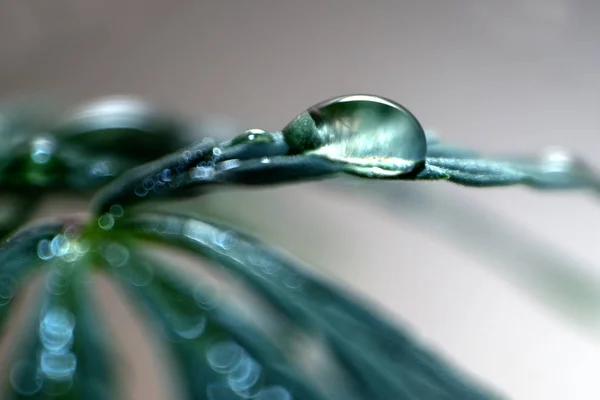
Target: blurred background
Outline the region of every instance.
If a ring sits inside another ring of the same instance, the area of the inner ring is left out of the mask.
[[[277,131],[305,108],[330,97],[355,91],[388,96],[409,108],[425,126],[450,142],[492,154],[539,155],[546,147],[563,146],[600,169],[596,151],[600,146],[600,25],[600,3],[589,0],[457,0],[300,1],[82,0],[25,1],[5,0],[0,5],[0,98],[40,96],[72,104],[104,95],[129,94],[145,98],[164,108],[211,124],[215,136],[229,136],[251,127]],[[600,206],[590,193],[544,193],[521,188],[474,190],[442,183],[370,183],[343,180],[249,191],[230,190],[195,202],[195,208],[237,223],[356,290],[438,352],[490,386],[515,399],[600,399],[597,372],[600,368],[600,235]],[[161,371],[131,310],[121,304],[112,288],[102,285],[103,296],[111,305],[109,322],[118,328],[118,344],[129,357],[130,399],[167,399],[153,379]]]

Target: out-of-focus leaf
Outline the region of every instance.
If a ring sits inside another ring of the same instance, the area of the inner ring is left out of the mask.
[[[172,214],[149,213],[127,217],[119,225],[120,229],[143,238],[164,242],[193,251],[217,263],[240,277],[269,300],[271,304],[301,326],[321,333],[346,370],[351,373],[361,391],[362,398],[377,399],[410,399],[417,398],[440,399],[484,399],[495,398],[456,372],[441,359],[433,355],[399,329],[386,322],[351,298],[342,289],[326,283],[304,271],[301,267],[257,240],[228,227],[194,218]]]
[[[26,332],[10,369],[8,392],[3,395],[2,399],[93,400],[106,400],[115,398],[116,390],[114,367],[110,362],[115,357],[110,352],[100,318],[91,298],[86,275],[89,271],[81,264],[72,264],[60,259],[49,261],[49,268],[45,282],[45,294],[38,315],[30,329]]]
[[[13,297],[17,294],[22,287],[25,279],[31,272],[43,262],[43,258],[51,251],[50,247],[52,239],[65,228],[63,222],[50,222],[21,232],[6,240],[0,247],[0,331],[9,315]]]
[[[269,393],[281,393],[279,398],[312,399],[324,399],[308,378],[298,370],[284,352],[280,349],[261,331],[247,322],[223,301],[216,302],[210,288],[200,282],[194,284],[183,276],[177,276],[171,267],[150,260],[142,254],[143,248],[137,249],[132,248],[126,249],[129,256],[124,263],[120,262],[114,267],[116,258],[108,253],[107,262],[128,292],[139,303],[158,321],[178,363],[188,399],[216,399],[267,398]],[[113,242],[111,251],[115,254],[116,246]],[[119,250],[124,254],[124,247]]]

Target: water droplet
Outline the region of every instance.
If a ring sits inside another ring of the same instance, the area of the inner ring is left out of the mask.
[[[135,187],[134,192],[138,197],[144,197],[148,194],[148,190],[147,190],[141,185],[139,185]]]
[[[40,324],[39,334],[42,344],[47,350],[59,352],[70,346],[73,336],[73,331],[75,324],[74,316],[67,310],[59,307],[53,307],[45,313]]]
[[[54,257],[54,255],[51,249],[50,245],[50,241],[46,239],[45,239],[38,242],[37,249],[37,254],[39,258],[46,261]]]
[[[98,224],[101,229],[105,230],[109,230],[113,228],[115,223],[113,215],[109,213],[105,213],[107,214],[104,214],[98,218]]]
[[[14,295],[14,290],[15,280],[13,276],[6,274],[0,275],[0,306],[4,306],[10,302]]]
[[[206,354],[207,360],[214,371],[221,373],[226,373],[234,369],[244,356],[245,357],[244,350],[237,343],[230,341],[216,342],[209,348]]]
[[[89,174],[96,177],[106,177],[114,175],[114,166],[109,161],[103,160],[96,162],[92,163],[89,168]]]
[[[231,140],[231,146],[240,145],[255,144],[272,143],[276,140],[273,134],[261,129],[251,129],[238,136]]]
[[[250,356],[246,355],[228,375],[228,383],[232,390],[241,394],[250,390],[258,381],[261,375],[262,367],[253,359]]]
[[[42,388],[43,378],[38,372],[36,364],[25,361],[22,361],[15,364],[11,370],[10,375],[10,379],[12,387],[19,395],[26,396],[30,396],[38,392]]]
[[[165,182],[170,182],[172,179],[172,173],[170,169],[164,169],[160,174],[160,179]]]
[[[50,243],[50,250],[54,256],[62,257],[70,251],[70,242],[64,235],[60,234],[54,237]]]
[[[216,284],[210,286],[203,284],[196,287],[193,293],[193,297],[197,305],[201,308],[205,310],[211,310],[217,307],[220,301],[219,289]]]
[[[212,151],[213,155],[216,157],[217,157],[221,156],[222,152],[223,151],[219,148],[214,148]]]
[[[292,400],[292,397],[288,390],[280,386],[272,386],[267,388],[263,388],[254,399],[257,400]]]
[[[104,258],[111,266],[116,267],[120,267],[124,265],[128,261],[129,257],[129,250],[125,247],[117,243],[109,243],[103,250],[102,254]]]
[[[154,274],[152,267],[145,263],[141,263],[135,270],[131,271],[129,279],[133,285],[141,287],[148,285],[152,281]]]
[[[225,231],[215,231],[215,236],[212,242],[219,247],[224,250],[229,250],[233,248],[237,243],[237,237],[235,232]]]
[[[178,319],[173,321],[174,325],[173,331],[181,338],[189,340],[197,338],[203,334],[206,326],[206,319],[204,316],[200,316],[196,318],[182,319]]]
[[[124,214],[124,210],[122,206],[118,204],[115,204],[111,206],[109,210],[110,214],[115,218],[119,218],[123,216]]]
[[[424,163],[426,155],[426,139],[424,131],[417,119],[407,109],[392,101],[378,96],[364,95],[352,95],[339,97],[317,104],[298,116],[283,129],[285,140],[293,153],[310,154],[319,156],[344,166],[347,172],[366,177],[393,177],[409,173]]]
[[[155,182],[153,179],[149,178],[148,178],[143,181],[142,186],[146,191],[151,191],[155,186]]]
[[[31,145],[31,158],[34,163],[39,164],[45,164],[49,162],[54,152],[55,147],[55,143],[53,139],[49,137],[37,137],[32,140]]]
[[[47,377],[54,380],[71,380],[76,370],[77,362],[76,356],[71,352],[57,352],[45,350],[41,353],[40,364],[40,371]]]
[[[211,179],[214,175],[215,173],[214,168],[210,167],[197,166],[197,167],[190,170],[190,175],[192,179],[201,180],[207,180]]]

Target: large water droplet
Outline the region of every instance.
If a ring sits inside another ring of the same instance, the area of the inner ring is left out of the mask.
[[[417,119],[404,107],[388,99],[370,95],[349,95],[336,98],[317,104],[298,116],[283,129],[284,138],[293,153],[310,154],[322,157],[345,166],[346,172],[366,177],[390,178],[406,174],[424,164],[427,149],[425,133]]]

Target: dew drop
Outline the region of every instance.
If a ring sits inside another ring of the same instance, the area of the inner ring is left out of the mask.
[[[15,279],[11,276],[7,274],[0,275],[0,306],[5,305],[10,302],[14,294],[14,289]]]
[[[172,179],[172,173],[170,169],[164,169],[160,174],[160,179],[165,182],[170,182]]]
[[[176,320],[174,326],[174,331],[180,338],[189,340],[194,339],[200,337],[204,333],[206,326],[206,319],[204,316],[200,316],[196,318],[193,318]]]
[[[119,204],[115,204],[111,206],[109,210],[110,214],[115,218],[119,218],[123,216],[124,215],[124,211],[123,207]]]
[[[115,223],[113,215],[109,213],[103,215],[98,218],[98,224],[101,229],[105,230],[109,230],[113,228]]]
[[[102,254],[104,258],[111,266],[116,267],[120,267],[124,265],[128,261],[129,257],[129,250],[125,247],[117,243],[109,243],[103,250]]]
[[[217,307],[220,301],[219,289],[216,285],[212,286],[204,285],[198,285],[193,292],[193,296],[194,300],[199,307],[205,310],[211,310]]]
[[[218,342],[212,345],[208,350],[206,356],[211,368],[217,372],[222,373],[226,373],[234,369],[242,359],[245,356],[244,351],[238,344],[230,341],[224,341],[222,342]]]
[[[68,311],[62,308],[54,307],[46,312],[41,321],[39,331],[40,339],[45,349],[57,352],[62,350],[69,346],[73,337],[73,331],[75,324],[74,316]]]
[[[50,243],[50,250],[54,256],[62,257],[70,251],[70,241],[63,235],[56,235]]]
[[[319,156],[344,166],[346,172],[361,176],[380,178],[400,176],[411,172],[424,163],[426,155],[426,139],[424,131],[417,119],[404,107],[386,98],[369,95],[350,95],[336,98],[317,104],[298,116],[283,129],[284,137],[292,152]]]
[[[77,363],[77,357],[71,352],[57,352],[45,350],[41,353],[40,364],[40,371],[47,377],[54,380],[68,380],[72,379],[74,372],[75,374]]]
[[[39,164],[45,164],[49,162],[54,152],[55,144],[54,140],[50,138],[44,137],[36,137],[31,143],[31,158],[34,163]]]
[[[246,355],[228,375],[228,383],[232,390],[233,390],[237,393],[243,393],[251,389],[258,381],[261,375],[262,367],[253,359],[250,356]]]
[[[251,129],[238,136],[234,138],[231,142],[232,146],[238,145],[257,144],[272,143],[276,140],[273,134],[261,129]]]
[[[10,375],[10,381],[13,388],[17,394],[24,396],[30,396],[38,392],[42,388],[43,378],[38,372],[36,364],[25,361],[22,361],[15,364],[11,370]]]

